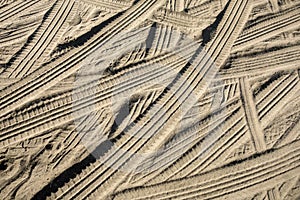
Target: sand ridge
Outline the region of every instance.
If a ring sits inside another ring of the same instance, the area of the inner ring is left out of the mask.
[[[258,199],[295,200],[300,198],[300,125],[299,66],[300,34],[299,19],[300,0],[74,0],[46,0],[40,1],[18,0],[0,0],[0,199],[201,199]]]

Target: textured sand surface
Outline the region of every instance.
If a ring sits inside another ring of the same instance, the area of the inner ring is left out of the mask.
[[[300,0],[0,0],[0,199],[118,199],[122,200],[145,199],[167,199],[296,200],[300,198]]]

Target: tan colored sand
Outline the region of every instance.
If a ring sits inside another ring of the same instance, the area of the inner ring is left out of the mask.
[[[0,0],[0,199],[201,199],[254,199],[295,200],[300,198],[300,84],[299,80],[300,4],[299,0],[195,0],[42,0]]]

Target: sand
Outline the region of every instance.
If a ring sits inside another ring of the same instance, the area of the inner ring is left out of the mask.
[[[71,0],[0,0],[0,199],[122,199],[192,199],[295,200],[300,199],[300,61],[300,1],[296,0]]]

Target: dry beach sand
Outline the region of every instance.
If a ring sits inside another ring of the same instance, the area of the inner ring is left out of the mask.
[[[296,200],[300,199],[300,33],[300,0],[0,0],[0,199],[118,199],[122,200],[165,199]]]

